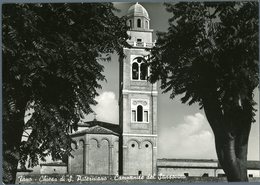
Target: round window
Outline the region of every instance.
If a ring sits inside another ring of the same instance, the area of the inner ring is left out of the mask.
[[[130,145],[134,148],[135,146],[135,144]]]
[[[144,146],[147,148],[150,146],[147,144]]]

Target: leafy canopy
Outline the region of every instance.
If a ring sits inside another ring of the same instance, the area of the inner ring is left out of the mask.
[[[82,3],[78,4],[3,4],[3,109],[4,131],[5,135],[4,140],[5,144],[12,140],[12,136],[15,132],[17,125],[12,124],[13,119],[19,119],[23,125],[24,111],[31,109],[34,110],[31,119],[23,126],[24,130],[30,128],[31,132],[28,136],[28,140],[22,142],[20,147],[21,159],[23,165],[29,155],[30,161],[29,165],[33,165],[37,164],[40,157],[42,159],[51,153],[54,160],[59,159],[65,154],[69,154],[71,140],[68,134],[70,124],[75,124],[78,122],[80,113],[88,114],[92,111],[90,105],[96,104],[94,97],[98,95],[96,89],[101,87],[98,82],[106,79],[102,74],[103,68],[101,61],[110,59],[107,53],[111,53],[115,51],[122,56],[122,47],[127,46],[126,40],[128,36],[126,32],[128,28],[125,24],[125,20],[114,15],[115,8],[112,3]],[[22,117],[15,117],[22,112]]]
[[[158,39],[156,45],[152,50],[151,66],[152,74],[150,80],[154,82],[160,79],[162,88],[164,92],[171,91],[171,99],[180,94],[184,94],[181,102],[191,104],[198,101],[202,107],[205,96],[209,99],[214,97],[220,105],[221,111],[224,112],[235,107],[241,108],[244,102],[249,102],[253,106],[252,92],[258,85],[258,21],[258,2],[192,2],[191,3],[183,2],[175,4],[166,4],[166,10],[172,14],[172,18],[169,19],[169,27],[167,32],[158,33]],[[254,116],[251,111],[251,118]]]

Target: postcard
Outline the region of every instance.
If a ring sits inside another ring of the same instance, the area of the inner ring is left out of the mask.
[[[219,1],[213,2],[199,1],[179,2],[136,2],[28,3],[2,3],[2,29],[3,139],[3,180],[4,184],[57,183],[85,183],[89,182],[108,183],[140,183],[249,182],[260,182],[259,101],[259,7],[258,1],[228,2]]]

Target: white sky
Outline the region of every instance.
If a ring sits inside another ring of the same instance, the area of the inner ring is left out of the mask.
[[[169,94],[162,94],[159,88],[158,105],[158,158],[195,158],[199,159],[203,158],[208,159],[216,159],[214,140],[214,137],[204,114],[204,110],[199,110],[199,106],[197,105],[188,106],[181,103],[178,96],[172,100],[169,98]],[[107,82],[101,82],[102,90],[99,91],[100,96],[95,99],[100,103],[95,107],[93,108],[97,114],[97,119],[101,121],[105,121],[118,124],[118,104],[119,64],[117,55],[112,55],[112,61],[108,63],[102,63],[105,67],[104,75],[106,76]],[[166,31],[168,26],[168,19],[171,15],[166,12],[164,6],[160,3],[139,3],[145,7],[150,17],[150,27],[155,31]],[[256,121],[252,126],[249,142],[249,147],[248,160],[259,160],[259,112],[257,112]],[[125,15],[128,9],[133,3],[115,3],[116,7],[122,11],[118,15]],[[259,103],[259,93],[257,89],[255,92],[255,100]],[[86,120],[93,120],[93,115],[89,115]],[[153,40],[156,39],[154,34]]]

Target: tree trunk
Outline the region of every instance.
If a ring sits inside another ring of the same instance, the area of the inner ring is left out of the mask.
[[[20,158],[20,152],[19,154],[20,148],[21,140],[23,132],[24,122],[24,111],[15,114],[9,121],[3,120],[3,179],[4,183],[9,184],[14,184],[16,179],[16,175],[18,163]]]
[[[222,147],[218,148],[223,154],[222,164],[220,163],[227,176],[227,180],[230,182],[237,182],[242,181],[240,173],[240,167],[238,161],[237,162],[235,143],[235,137],[231,134],[233,133],[225,133],[226,137],[220,141],[224,144],[220,144],[221,146]]]
[[[247,174],[247,155],[248,141],[249,131],[245,128],[248,132],[243,132],[243,134],[237,134],[233,137],[233,133],[230,132],[225,134],[226,136],[227,137],[222,137],[223,139],[218,138],[215,136],[216,147],[217,153],[218,153],[222,154],[217,158],[223,158],[219,161],[226,175],[229,182],[246,182],[248,181]]]
[[[240,174],[242,181],[248,181],[247,170],[247,159],[248,147],[248,143],[249,135],[251,127],[251,122],[249,121],[250,122],[245,122],[244,125],[239,125],[239,128],[237,132],[237,136],[235,142],[235,147],[236,155],[239,167],[240,167]]]
[[[229,182],[244,182],[248,181],[247,174],[247,157],[248,141],[251,125],[251,119],[247,118],[248,116],[245,115],[245,119],[241,120],[237,119],[235,116],[231,117],[227,120],[221,111],[217,101],[214,101],[214,98],[211,97],[210,99],[204,99],[203,103],[206,116],[215,136],[215,140],[216,150],[219,162],[225,173]]]

